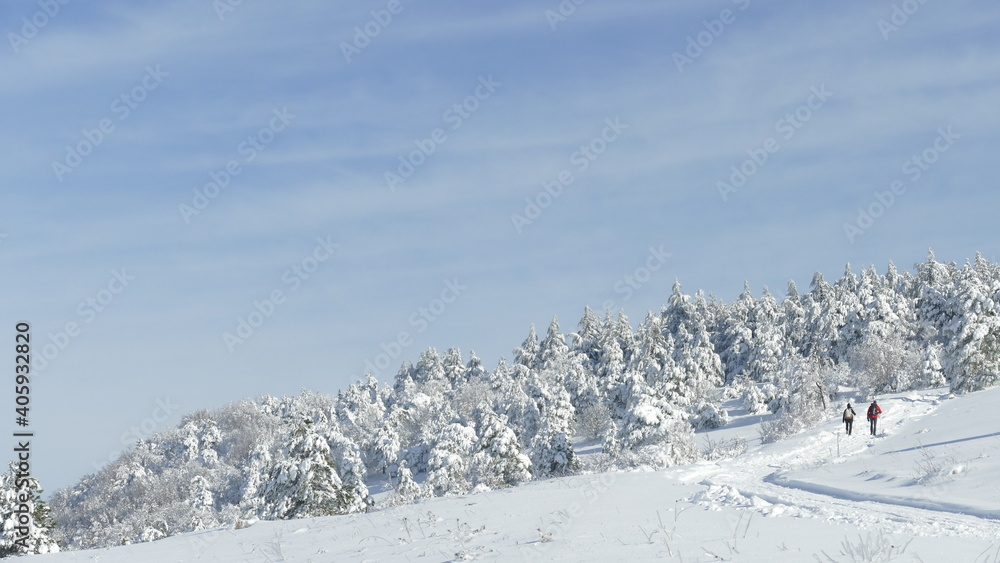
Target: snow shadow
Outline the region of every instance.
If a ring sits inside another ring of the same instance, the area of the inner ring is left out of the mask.
[[[922,445],[898,450],[884,452],[884,455],[922,450],[929,447],[954,444],[969,441],[977,440],[992,437],[996,437],[1000,436],[1000,432],[994,432],[994,433],[958,439]]]

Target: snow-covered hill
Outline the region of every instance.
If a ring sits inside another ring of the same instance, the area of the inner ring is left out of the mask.
[[[475,560],[532,561],[801,561],[1000,562],[1000,388],[952,398],[944,388],[882,397],[880,404],[884,411],[879,437],[869,437],[864,419],[858,421],[853,436],[845,436],[839,419],[773,444],[760,445],[757,417],[735,418],[730,427],[698,436],[703,441],[742,436],[752,447],[735,459],[674,467],[666,471],[595,474],[536,481],[514,488],[467,496],[427,499],[412,505],[384,509],[369,513],[286,521],[259,522],[246,529],[196,532],[124,547],[35,556],[46,562],[119,562],[232,561],[237,562],[430,561]]]
[[[755,299],[748,286],[734,303],[726,304],[698,292],[691,297],[676,282],[667,304],[634,328],[623,311],[602,317],[586,307],[575,332],[564,333],[554,316],[543,338],[531,327],[524,341],[490,371],[475,353],[427,348],[414,363],[404,360],[392,381],[379,381],[371,374],[333,396],[309,391],[293,398],[264,396],[186,415],[177,426],[144,438],[100,470],[51,495],[52,539],[67,549],[87,549],[147,542],[189,532],[244,524],[255,519],[276,520],[365,513],[389,479],[395,486],[390,504],[516,487],[529,481],[616,469],[676,467],[700,459],[719,460],[747,449],[724,438],[760,431],[769,443],[827,421],[836,426],[838,406],[828,404],[843,389],[855,389],[861,397],[946,385],[962,395],[1000,385],[1000,266],[980,257],[962,267],[937,262],[932,255],[912,273],[866,269],[857,277],[848,265],[842,278],[830,285],[818,272],[808,293],[799,293],[793,283],[781,304],[768,292]],[[686,483],[733,486],[767,501],[793,489],[853,499],[870,498],[960,512],[969,507],[987,515],[992,505],[969,506],[947,483],[982,463],[964,464],[980,452],[948,454],[944,447],[909,442],[867,452],[897,469],[865,466],[858,436],[840,446],[830,428],[806,442],[794,440],[759,450],[769,462],[752,465],[753,456],[672,473]],[[934,406],[932,398],[889,398],[887,422],[912,419]],[[711,434],[724,448],[713,448],[694,432],[724,426]],[[961,438],[922,436],[935,444],[971,437],[962,427]],[[817,471],[821,464],[844,465],[843,474]],[[739,412],[778,413],[777,420],[766,420]],[[889,427],[893,431],[919,432],[921,428]],[[713,451],[699,457],[700,445]]]

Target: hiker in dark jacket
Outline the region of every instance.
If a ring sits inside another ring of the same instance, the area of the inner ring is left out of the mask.
[[[856,413],[849,402],[843,414],[843,421],[846,425],[846,431],[847,435],[851,435],[852,432],[853,420],[856,414]]]
[[[882,409],[878,406],[877,401],[873,401],[867,410],[867,417],[870,423],[871,435],[874,436],[876,435],[876,428],[878,416],[882,413]]]

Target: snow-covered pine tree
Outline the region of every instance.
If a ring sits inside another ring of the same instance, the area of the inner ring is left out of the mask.
[[[474,485],[494,489],[516,486],[531,479],[531,461],[523,452],[515,432],[508,426],[506,417],[495,413],[487,404],[483,403],[473,413],[479,438],[475,445],[471,465],[472,478]]]
[[[369,471],[389,476],[393,475],[398,463],[401,447],[399,435],[395,428],[394,420],[387,418],[379,428],[373,441],[371,450],[367,457],[367,464]]]
[[[696,306],[690,302],[689,296],[683,294],[681,286],[678,282],[674,284],[669,306],[662,312],[665,334],[673,344],[674,361],[678,369],[683,375],[688,392],[684,394],[685,405],[705,398],[711,389],[724,383],[725,374],[721,360],[712,341],[705,318],[701,317],[699,311],[705,310],[707,306]]]
[[[660,316],[650,312],[637,331],[636,340],[637,351],[628,370],[640,376],[647,385],[654,389],[669,402],[682,401],[687,394],[684,379],[679,372],[675,364],[672,336],[665,337]]]
[[[183,442],[184,450],[184,454],[186,461],[193,461],[197,459],[200,453],[199,448],[200,442],[198,434],[199,432],[199,426],[192,420],[188,420],[184,425],[181,430],[184,435]]]
[[[579,322],[577,332],[573,334],[573,340],[572,351],[583,356],[584,366],[593,373],[601,358],[600,345],[601,319],[588,305],[585,309],[583,316]]]
[[[703,323],[696,319],[692,333],[688,334],[686,327],[681,327],[676,335],[674,345],[674,356],[677,367],[686,379],[688,392],[685,397],[685,405],[697,403],[712,399],[716,387],[723,385],[724,381],[724,374],[721,361],[714,348],[707,330]]]
[[[637,362],[636,354],[633,354],[632,361],[625,365],[617,379],[613,384],[609,383],[607,390],[607,396],[613,420],[618,421],[624,420],[627,413],[628,405],[632,391],[639,381],[645,382],[644,375],[640,370],[643,368],[642,362]]]
[[[334,407],[337,421],[343,432],[354,440],[364,444],[370,441],[386,415],[386,406],[379,388],[378,382],[371,373],[366,373],[365,378],[349,386],[348,389],[339,393]],[[316,410],[323,418],[327,417],[320,405]],[[303,399],[310,397],[303,394]]]
[[[444,374],[444,378],[453,390],[465,381],[466,370],[464,365],[464,361],[459,347],[451,347],[446,352],[445,356],[442,361],[442,369]]]
[[[933,251],[929,249],[927,261],[921,264],[915,265],[916,277],[913,284],[915,296],[918,300],[917,317],[922,332],[926,334],[939,335],[943,333],[945,327],[951,324],[954,318],[962,312],[953,308],[958,302],[952,298],[959,292],[955,286],[955,282],[947,266],[936,261]]]
[[[579,323],[579,331],[572,334],[572,343],[570,353],[571,362],[570,371],[567,378],[567,387],[573,404],[579,413],[590,411],[601,402],[601,391],[598,379],[598,371],[601,359],[601,320],[588,305]]]
[[[456,416],[452,404],[445,393],[445,387],[442,382],[428,384],[418,384],[407,396],[405,401],[397,400],[394,404],[389,416],[396,422],[395,428],[400,437],[401,451],[401,458],[406,459],[412,471],[418,474],[427,470],[428,455],[437,435],[444,426]]]
[[[361,458],[359,445],[341,433],[337,427],[333,426],[325,429],[323,433],[330,448],[330,457],[338,474],[341,485],[342,498],[344,502],[343,513],[352,513],[368,511],[374,506],[374,502],[371,498],[365,480],[365,466]]]
[[[740,401],[749,414],[760,414],[768,411],[768,402],[770,398],[761,387],[774,388],[773,383],[769,382],[763,385],[759,384],[751,379],[747,376],[743,375],[731,384],[731,395],[741,400]]]
[[[634,346],[634,338],[624,312],[620,313],[618,322],[612,321],[608,311],[601,332],[599,346],[601,354],[597,370],[597,378],[600,394],[605,397],[613,420],[618,420],[624,415],[625,403],[624,397],[620,392],[625,382],[625,374]]]
[[[535,404],[526,392],[520,378],[527,379],[529,373],[528,368],[520,364],[509,365],[502,356],[490,378],[490,386],[493,391],[493,404],[490,405],[494,412],[505,415],[509,423],[523,444],[527,444],[531,437],[537,430],[537,413]]]
[[[429,453],[428,466],[428,475],[425,485],[436,496],[466,494],[470,489],[470,460],[477,437],[474,429],[460,422],[456,421],[445,425],[439,433],[436,441]]]
[[[415,366],[413,372],[413,381],[419,385],[441,387],[441,391],[450,386],[447,382],[443,364],[441,359],[435,348],[431,347],[421,353]]]
[[[543,476],[563,474],[577,469],[577,459],[570,439],[575,413],[568,393],[558,380],[558,375],[551,370],[546,370],[538,374],[533,374],[526,391],[533,401],[538,418],[533,423],[536,429],[529,442],[529,456],[536,475]]]
[[[752,380],[760,382],[769,380],[780,364],[786,353],[785,331],[781,323],[781,314],[777,303],[766,287],[756,307],[752,312],[754,330],[748,358],[748,374]]]
[[[557,318],[554,316],[548,328],[545,338],[539,346],[538,357],[538,367],[542,369],[550,368],[555,365],[563,363],[570,352],[564,336],[561,332]]]
[[[215,525],[215,496],[207,479],[202,475],[195,475],[190,481],[185,503],[191,510],[193,520],[190,524],[190,528],[195,531],[209,528]]]
[[[397,480],[393,487],[393,499],[389,504],[411,504],[415,499],[423,497],[423,490],[420,485],[415,482],[411,471],[407,465],[405,460],[402,460],[399,465]]]
[[[263,493],[269,478],[273,465],[272,457],[266,445],[258,443],[247,457],[244,465],[246,478],[241,487],[239,505],[240,509],[247,514],[264,514]]]
[[[883,286],[889,291],[903,296],[910,297],[912,279],[909,275],[904,276],[899,273],[897,268],[891,259],[888,264],[886,273],[883,279]]]
[[[641,379],[635,378],[630,390],[625,415],[617,425],[617,433],[614,438],[605,442],[604,451],[630,465],[639,464],[651,464],[657,467],[668,466],[696,459],[696,449],[693,444],[693,430],[687,420],[688,416],[684,410],[668,403]]]
[[[926,262],[915,265],[916,275],[916,284],[922,288],[931,287],[944,287],[953,281],[951,269],[945,264],[937,262],[934,250],[929,248]]]
[[[637,380],[631,391],[626,416],[622,423],[617,443],[622,449],[635,450],[645,446],[656,445],[669,441],[674,422],[686,424],[686,416],[683,411],[673,406],[657,395],[655,391],[643,382]]]
[[[49,509],[41,497],[42,491],[36,478],[19,472],[15,463],[11,461],[7,471],[0,476],[0,521],[2,525],[0,532],[0,558],[26,554],[54,553],[59,551],[59,547],[51,536],[54,523],[51,519]]]
[[[927,346],[921,357],[921,378],[917,388],[937,387],[945,385],[947,382],[943,372],[943,367],[941,363],[942,347],[939,343],[933,343]]]
[[[710,333],[714,333],[718,326],[720,319],[723,315],[723,305],[713,296],[710,302],[702,289],[695,292],[692,301],[693,313],[694,317],[704,324]]]
[[[470,353],[469,360],[466,365],[465,372],[465,380],[470,382],[487,381],[489,377],[489,373],[483,365],[481,360],[473,349]]]
[[[616,320],[612,326],[611,330],[613,338],[618,342],[623,355],[622,361],[625,366],[631,361],[631,358],[635,351],[635,336],[628,318],[624,310],[620,310]]]
[[[401,366],[394,378],[393,390],[396,400],[407,400],[412,394],[416,386],[413,376],[415,369],[410,362],[406,361]]]
[[[535,475],[542,477],[568,474],[579,469],[580,465],[568,431],[562,430],[560,424],[545,419],[532,440],[530,447],[532,469]]]
[[[783,310],[782,324],[785,334],[785,340],[789,352],[802,353],[803,342],[805,337],[805,311],[800,294],[794,281],[789,280],[786,297],[781,306]]]
[[[750,371],[750,355],[753,344],[756,302],[752,295],[749,283],[745,281],[744,290],[730,308],[721,324],[722,334],[718,336],[720,361],[723,367],[725,382],[731,382]],[[669,311],[683,310],[686,299],[680,291],[680,285],[675,283],[675,292],[671,297]],[[670,329],[676,341],[681,327],[679,322]],[[684,331],[690,333],[689,323],[683,323]]]
[[[828,324],[827,329],[831,334],[836,333],[834,344],[831,350],[831,357],[836,363],[848,361],[851,349],[861,341],[866,318],[859,292],[860,288],[859,281],[848,262],[845,268],[845,272],[842,278],[835,283],[834,290],[835,297],[828,311],[828,315],[825,320]]]
[[[513,355],[514,363],[532,369],[536,367],[538,362],[539,345],[537,335],[535,329],[534,324],[531,324],[528,335],[522,343],[520,347],[513,349]]]
[[[278,460],[269,474],[269,478],[261,487],[262,503],[260,516],[266,519],[288,519],[343,514],[349,512],[352,505],[352,491],[344,486],[330,456],[330,447],[326,439],[315,431],[310,420],[299,422],[289,445],[287,458]]]
[[[942,333],[946,343],[944,351],[944,372],[954,393],[965,393],[995,386],[1000,382],[1000,304],[1000,280],[988,284],[979,280],[967,267],[957,285],[958,292],[950,300],[949,309],[957,311],[950,323],[945,326]]]
[[[564,386],[569,394],[570,400],[575,412],[579,413],[596,408],[607,410],[601,400],[601,396],[597,383],[597,378],[589,365],[589,361],[584,354],[576,351],[570,351],[568,357],[562,362],[562,367],[556,366],[564,375]]]
[[[513,369],[507,362],[506,358],[501,356],[498,361],[496,368],[489,373],[489,382],[491,389],[497,392],[508,387],[513,384]]]
[[[875,309],[880,305],[876,296],[880,287],[878,276],[874,267],[862,270],[855,291],[858,307],[848,314],[844,327],[840,331],[841,345],[843,349],[841,357],[849,360],[850,349],[864,340],[868,332],[869,325],[878,318],[879,312]]]
[[[834,306],[833,302],[835,298],[834,288],[826,282],[822,273],[817,271],[812,279],[810,292],[804,296],[803,303],[806,314],[806,330],[802,348],[802,357],[809,357],[826,358],[831,357],[832,348],[835,344],[840,327],[830,321],[830,309]]]
[[[886,278],[878,278],[876,271],[872,268],[862,272],[858,290],[860,302],[862,307],[858,314],[848,319],[848,325],[844,330],[847,339],[857,344],[872,335],[885,339],[897,337],[907,342],[918,337],[915,312],[912,299],[892,287],[902,283],[898,280],[890,282],[888,273]]]
[[[300,421],[310,425],[311,430],[327,440],[329,445],[333,445],[334,436],[345,436],[346,431],[359,438],[355,441],[350,435],[346,438],[356,453],[361,451],[370,452],[372,448],[372,442],[386,412],[385,398],[384,393],[380,391],[377,381],[369,372],[364,379],[358,381],[354,386],[357,391],[357,402],[352,404],[348,418],[352,421],[344,426],[338,423],[343,417],[341,399],[333,400],[328,396],[306,390],[302,391],[300,396],[290,398],[292,403],[286,415],[282,418],[284,427],[298,428]],[[334,458],[334,465],[342,478],[345,468]]]

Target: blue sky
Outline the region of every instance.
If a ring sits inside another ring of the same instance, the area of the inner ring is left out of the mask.
[[[263,2],[190,2],[54,2],[10,2],[0,7],[6,43],[0,51],[0,95],[7,125],[0,131],[2,307],[10,336],[17,320],[31,321],[36,361],[32,416],[34,472],[51,491],[93,471],[129,441],[177,423],[184,413],[266,393],[335,392],[362,375],[368,362],[392,363],[377,374],[384,382],[427,347],[473,349],[489,368],[523,340],[532,322],[543,332],[553,314],[572,331],[586,306],[623,308],[635,323],[667,301],[673,280],[731,301],[749,281],[757,296],[765,285],[780,297],[791,278],[805,291],[815,270],[839,278],[845,265],[910,268],[933,247],[939,260],[963,262],[979,251],[995,261],[1000,77],[999,5],[984,1],[809,3],[785,1],[443,2]],[[741,168],[749,174],[736,190],[719,186]],[[236,344],[240,320],[259,325]],[[388,183],[386,172],[408,177]]]

